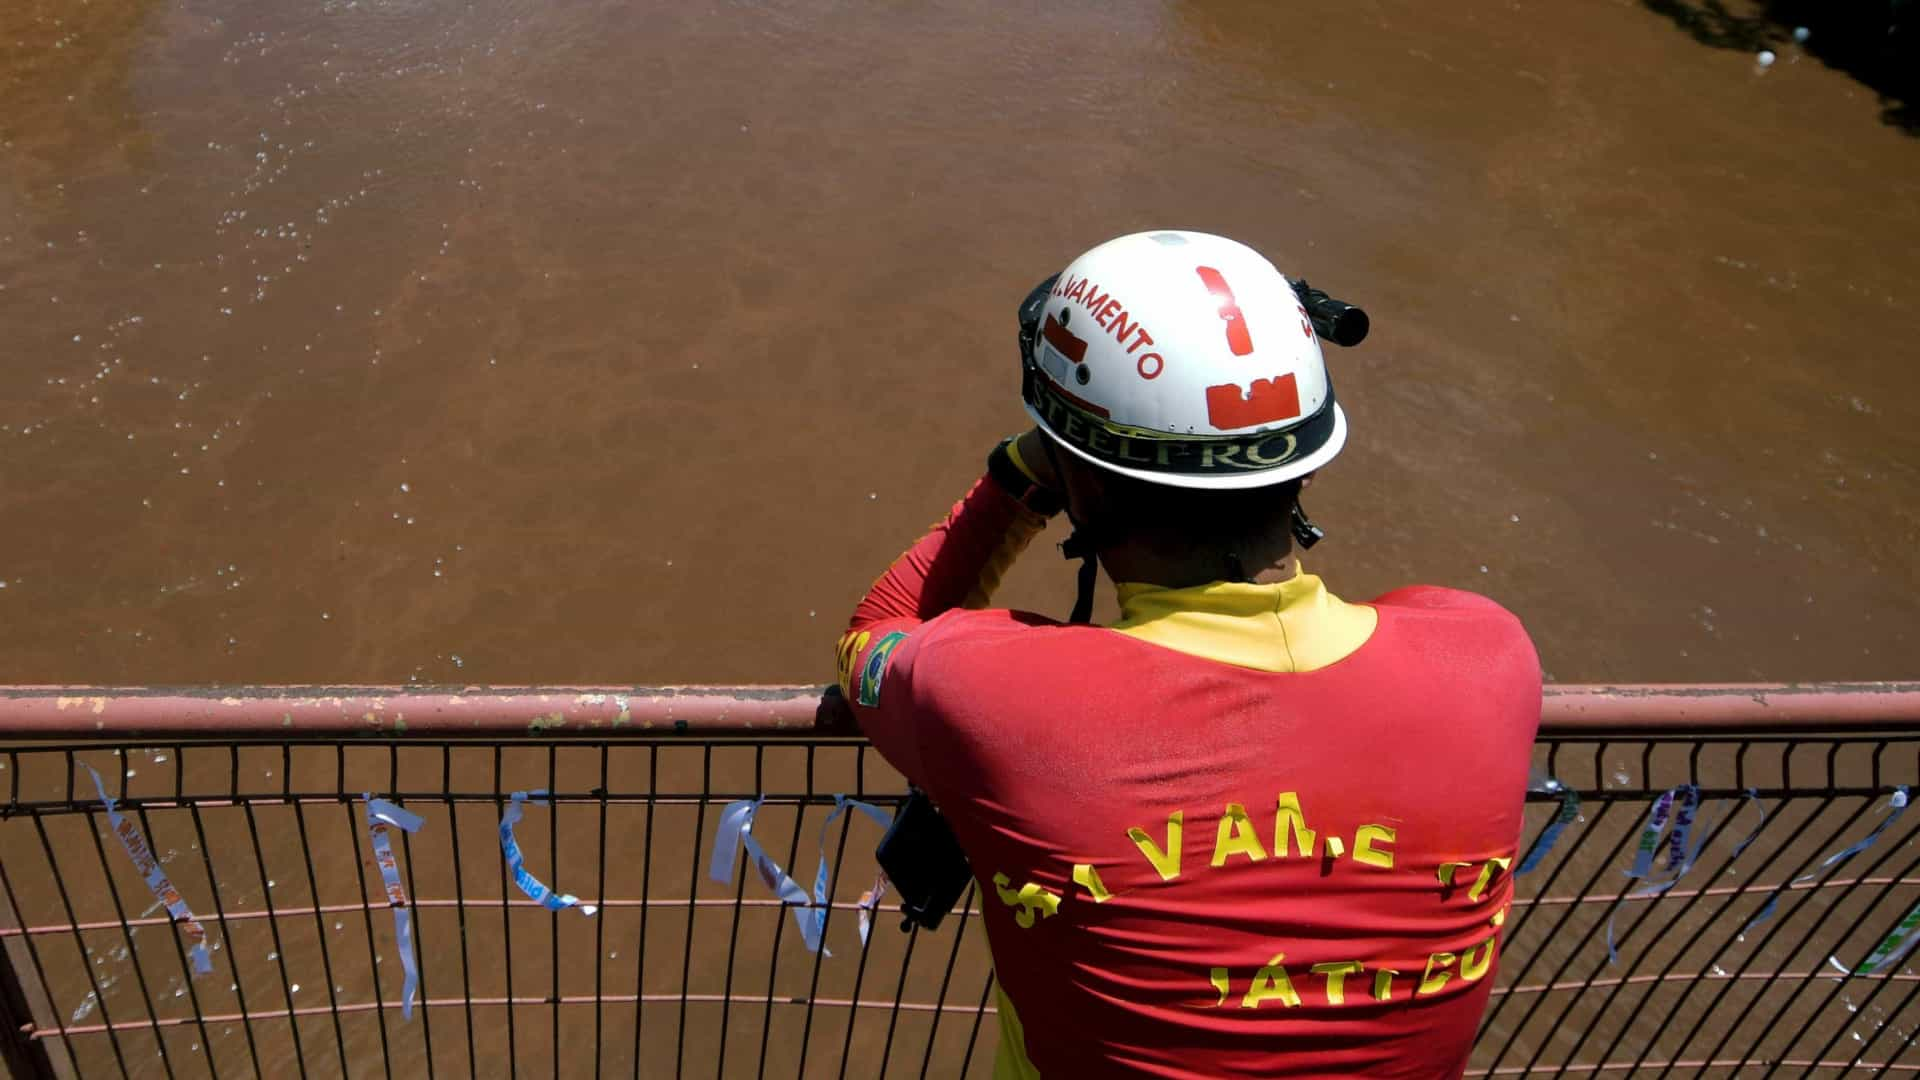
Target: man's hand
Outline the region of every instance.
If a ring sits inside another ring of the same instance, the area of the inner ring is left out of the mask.
[[[1039,486],[1055,493],[1061,492],[1061,483],[1052,466],[1052,459],[1045,441],[1047,437],[1036,426],[1017,436],[1012,447],[1017,461]]]

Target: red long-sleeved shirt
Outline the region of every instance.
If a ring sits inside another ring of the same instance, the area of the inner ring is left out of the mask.
[[[1043,523],[986,478],[891,568],[861,600],[841,645],[842,684],[864,730],[884,756],[936,800],[968,854],[986,900],[984,914],[1006,1012],[997,1076],[1452,1077],[1463,1072],[1493,977],[1540,702],[1539,662],[1519,622],[1491,600],[1429,586],[1397,590],[1366,605],[1343,605],[1305,573],[1278,585],[1225,584],[1178,590],[1122,585],[1123,620],[1113,628],[1061,624],[1034,614],[982,609],[1005,567]]]

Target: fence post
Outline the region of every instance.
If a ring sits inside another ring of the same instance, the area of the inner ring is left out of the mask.
[[[26,1080],[51,1080],[57,1075],[44,1042],[33,1038],[34,1021],[13,962],[12,948],[0,944],[0,1060],[4,1060],[12,1076]]]

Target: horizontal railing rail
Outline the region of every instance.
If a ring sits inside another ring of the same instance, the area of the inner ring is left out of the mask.
[[[848,708],[834,688],[809,685],[522,688],[516,687],[316,686],[138,687],[0,686],[0,739],[296,737],[370,735],[410,738],[606,737],[622,735],[737,734],[758,738],[856,734]],[[1548,685],[1542,693],[1542,735],[1633,735],[1679,731],[1762,733],[1803,731],[1896,732],[1920,729],[1920,682],[1858,682],[1854,683],[1649,685]]]

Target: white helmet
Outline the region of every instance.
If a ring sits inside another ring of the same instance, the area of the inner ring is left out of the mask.
[[[1316,329],[1296,288],[1257,251],[1227,238],[1190,231],[1154,231],[1124,236],[1095,247],[1036,289],[1021,309],[1024,401],[1028,412],[1043,431],[1075,455],[1106,469],[1153,483],[1189,488],[1240,489],[1276,484],[1308,474],[1335,458],[1346,440],[1346,420],[1332,393]],[[1331,302],[1357,319],[1364,335],[1364,313]]]

